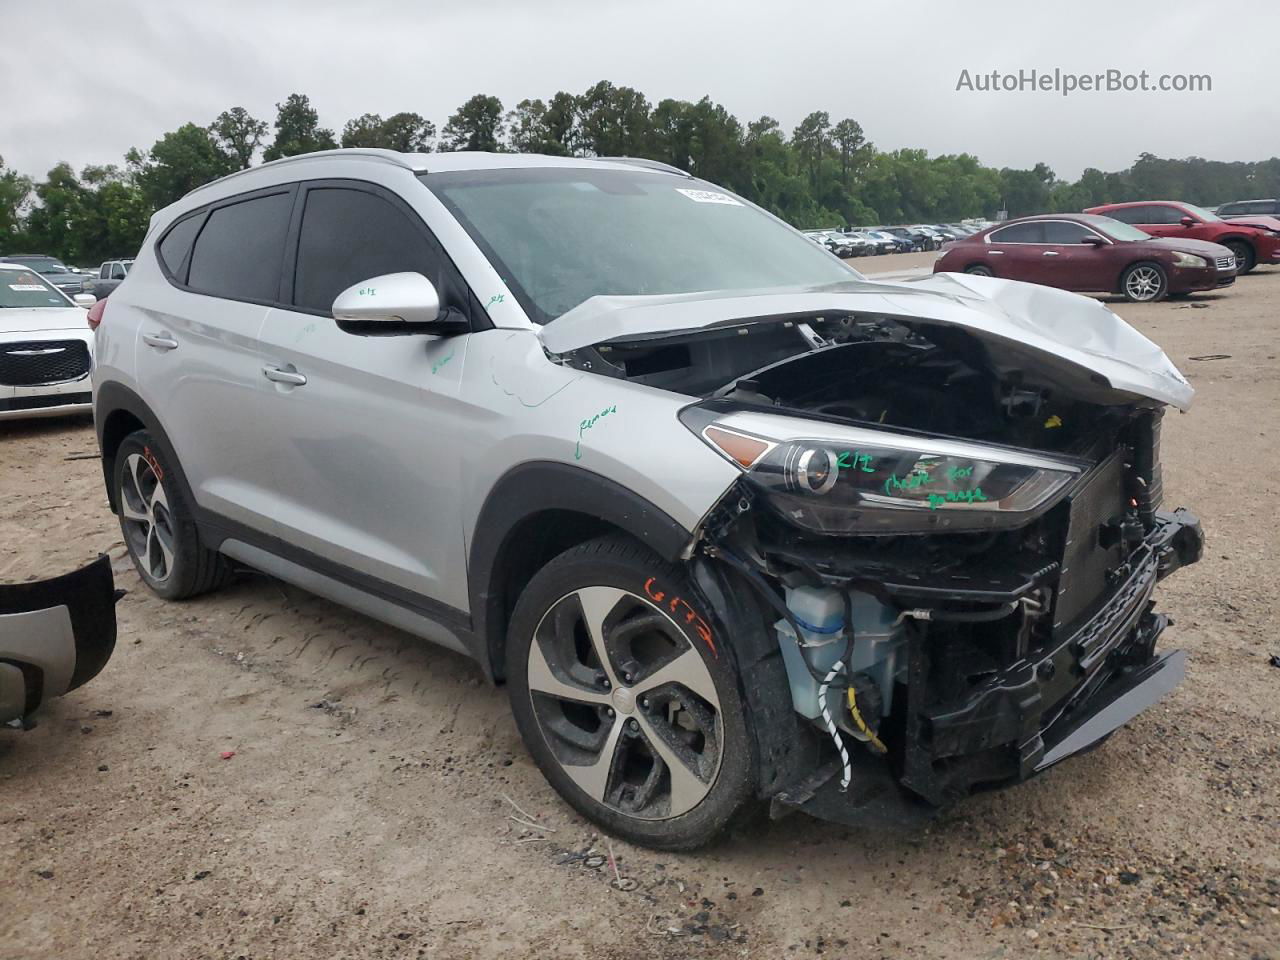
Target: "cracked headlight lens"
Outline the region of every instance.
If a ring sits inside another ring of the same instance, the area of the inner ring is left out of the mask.
[[[1081,471],[1079,464],[1055,461],[1030,452],[1002,450],[968,442],[920,439],[857,429],[861,442],[819,438],[770,439],[714,423],[700,434],[712,447],[738,465],[769,507],[789,521],[818,533],[843,535],[878,535],[946,529],[960,531],[1007,528],[1021,525],[1049,507]]]

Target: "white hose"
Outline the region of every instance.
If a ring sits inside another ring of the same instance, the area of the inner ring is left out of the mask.
[[[820,685],[819,690],[819,698],[821,713],[828,732],[835,744],[840,755],[842,765],[841,792],[846,792],[851,782],[852,774],[850,757],[840,732],[833,719],[829,709],[827,697],[829,687],[832,681],[845,669],[842,661],[837,661],[826,675]]]

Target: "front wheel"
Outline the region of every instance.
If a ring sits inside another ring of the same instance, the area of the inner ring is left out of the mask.
[[[1127,268],[1121,278],[1121,292],[1130,302],[1150,302],[1164,299],[1168,292],[1168,283],[1166,274],[1162,267],[1154,263],[1137,263]]]
[[[1237,266],[1237,275],[1243,275],[1253,270],[1256,265],[1256,257],[1251,245],[1243,241],[1231,241],[1226,244],[1235,257]]]
[[[711,841],[755,795],[746,719],[733,654],[681,572],[628,539],[612,537],[587,542],[560,555],[535,576],[520,596],[512,617],[506,653],[507,680],[515,721],[532,756],[553,787],[582,815],[629,842],[660,849],[691,849]]]
[[[975,264],[965,268],[964,273],[977,276],[990,277],[994,276],[993,271],[987,266],[980,264]]]
[[[174,463],[148,433],[140,430],[127,436],[116,451],[113,477],[120,524],[125,544],[141,579],[159,596],[172,600],[185,599],[216,588],[231,578],[225,558],[204,546],[174,471]]]

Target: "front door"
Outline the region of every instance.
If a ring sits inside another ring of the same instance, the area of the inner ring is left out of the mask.
[[[339,568],[325,571],[396,599],[406,596],[467,609],[458,452],[465,440],[465,416],[458,395],[469,337],[361,336],[342,331],[331,317],[331,303],[341,291],[378,275],[405,271],[421,272],[436,284],[442,304],[467,313],[469,299],[464,284],[423,222],[389,190],[353,181],[323,181],[302,186],[292,289],[281,296],[290,306],[269,311],[261,335],[266,364],[272,371],[270,416],[278,425],[281,498],[276,516],[284,540]]]

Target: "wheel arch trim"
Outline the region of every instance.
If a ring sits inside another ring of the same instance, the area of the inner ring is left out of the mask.
[[[500,680],[509,604],[503,575],[510,558],[510,552],[526,524],[540,515],[576,514],[597,520],[636,539],[666,561],[675,562],[681,559],[693,533],[646,499],[613,480],[584,469],[552,461],[532,461],[512,467],[492,486],[479,512],[469,550],[468,575],[470,605],[480,662],[491,679]]]

